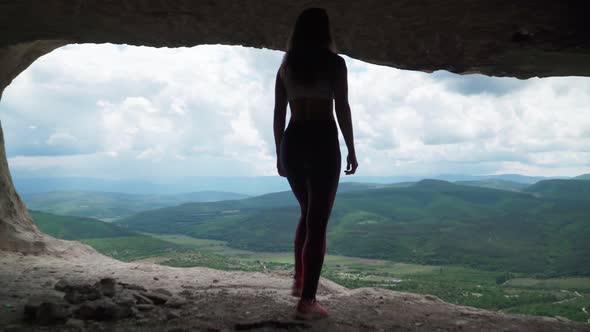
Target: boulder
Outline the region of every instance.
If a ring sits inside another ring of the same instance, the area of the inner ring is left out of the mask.
[[[141,295],[150,299],[154,304],[158,305],[163,304],[170,300],[170,296],[162,294],[163,293],[152,291],[147,291],[143,292],[140,292]]]
[[[165,304],[165,306],[172,308],[179,308],[184,306],[188,303],[185,299],[178,297],[171,297]]]
[[[61,322],[65,322],[66,319],[71,316],[70,306],[62,299],[58,297],[50,295],[45,296],[38,296],[30,298],[24,306],[24,318],[35,323],[43,325],[51,324]]]
[[[105,297],[100,299],[83,303],[74,313],[75,317],[85,320],[95,320],[99,321],[108,320],[115,320],[129,317],[133,315],[133,311],[130,307],[116,304],[109,298]]]
[[[117,290],[117,283],[115,279],[111,278],[103,278],[95,285],[96,289],[97,287],[103,295],[109,297],[113,297],[115,294]]]
[[[152,300],[145,296],[139,293],[135,292],[131,294],[133,295],[133,296],[136,300],[137,304],[146,304],[153,305],[154,303]]]

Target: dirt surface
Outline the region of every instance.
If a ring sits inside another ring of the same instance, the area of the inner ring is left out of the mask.
[[[590,325],[551,318],[511,315],[448,304],[433,296],[424,296],[373,288],[347,289],[325,279],[321,280],[318,301],[329,308],[330,315],[328,319],[310,322],[294,320],[294,309],[298,300],[290,295],[291,272],[256,272],[222,271],[206,268],[175,268],[143,263],[125,263],[97,254],[86,246],[69,244],[68,250],[59,255],[46,255],[36,256],[0,251],[0,331],[11,331],[222,331],[246,330],[265,331],[287,330],[324,331],[583,331],[590,331]],[[102,278],[115,278],[118,282],[140,285],[148,289],[164,289],[188,302],[180,308],[150,310],[135,317],[112,321],[75,320],[44,326],[23,320],[24,306],[31,297],[40,295],[63,297],[64,293],[55,290],[54,286],[59,280],[95,283]]]

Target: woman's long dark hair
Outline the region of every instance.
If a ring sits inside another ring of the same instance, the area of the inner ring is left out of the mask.
[[[335,51],[331,33],[329,19],[326,11],[322,8],[306,8],[298,17],[287,46],[287,52],[283,60],[286,70],[290,71],[294,81],[304,84],[308,84],[312,83],[322,76],[330,75],[332,71],[331,65]]]

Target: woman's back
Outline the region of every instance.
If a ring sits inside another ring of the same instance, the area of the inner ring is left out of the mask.
[[[279,70],[279,74],[284,85],[286,94],[291,108],[292,120],[333,119],[332,110],[333,110],[332,101],[335,96],[335,82],[338,75],[338,63],[341,58],[337,55],[329,51],[319,53],[303,54],[299,53],[287,54],[284,61]]]
[[[281,77],[285,85],[287,96],[289,101],[300,98],[333,99],[333,85],[331,80],[323,78],[324,79],[318,79],[313,83],[304,85],[295,81],[287,70],[281,72]]]

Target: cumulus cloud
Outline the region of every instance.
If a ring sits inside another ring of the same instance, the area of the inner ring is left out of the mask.
[[[272,129],[274,78],[283,52],[226,46],[200,46],[192,48],[161,49],[104,44],[100,45],[69,45],[42,57],[16,79],[5,91],[0,108],[10,166],[16,172],[62,175],[97,176],[108,173],[120,176],[185,175],[275,175],[274,139]],[[521,80],[470,75],[461,76],[442,71],[429,74],[373,65],[346,58],[349,70],[349,93],[353,116],[360,175],[431,175],[443,173],[485,174],[496,173],[523,173],[535,175],[575,175],[590,170],[590,79],[577,77]],[[344,140],[340,137],[343,156],[347,155]]]

